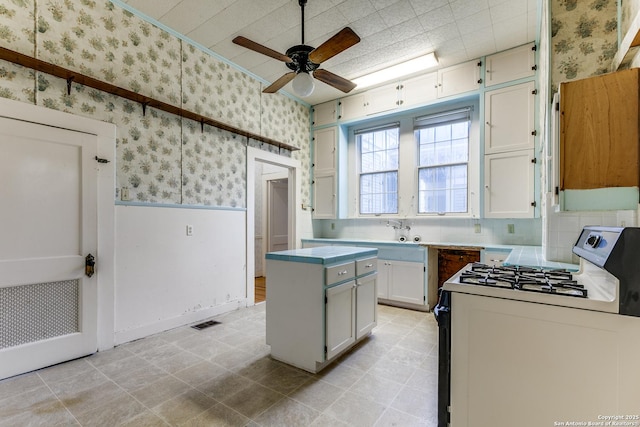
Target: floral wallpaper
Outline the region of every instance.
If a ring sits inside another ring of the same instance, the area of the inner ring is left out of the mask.
[[[551,56],[552,60],[551,81],[553,90],[557,91],[558,84],[562,82],[591,76],[608,72],[611,62],[617,51],[617,0],[551,0]]]
[[[202,51],[105,0],[9,0],[0,5],[0,43],[6,47],[160,100],[213,118],[239,128],[299,147],[300,151],[291,152],[228,132],[150,108],[144,114],[139,104],[74,83],[68,95],[66,81],[0,60],[0,96],[117,124],[116,159],[116,190],[128,189],[130,201],[140,202],[246,208],[246,145],[301,159],[303,202],[308,203],[310,183],[309,108],[281,94],[261,94],[261,83],[219,59]]]

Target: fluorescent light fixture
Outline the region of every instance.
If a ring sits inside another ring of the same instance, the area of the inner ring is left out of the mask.
[[[410,60],[366,75],[357,78],[352,80],[356,84],[358,89],[364,88],[395,79],[420,71],[437,66],[438,62],[434,52]]]

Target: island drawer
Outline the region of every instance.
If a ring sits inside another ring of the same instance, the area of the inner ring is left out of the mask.
[[[377,271],[377,257],[373,257],[369,258],[361,259],[356,261],[356,275],[359,276],[372,272]]]
[[[335,265],[325,268],[325,275],[326,285],[330,285],[348,280],[354,278],[356,269],[354,260],[349,262]]]

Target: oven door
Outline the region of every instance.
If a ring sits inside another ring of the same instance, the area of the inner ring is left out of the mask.
[[[438,303],[434,309],[434,314],[438,324],[439,335],[438,360],[438,427],[447,427],[449,423],[450,389],[450,385],[451,377],[450,373],[451,361],[451,292],[440,289]]]

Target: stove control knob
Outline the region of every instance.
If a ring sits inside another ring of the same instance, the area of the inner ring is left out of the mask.
[[[602,237],[599,235],[593,234],[588,237],[586,243],[590,246],[594,248],[597,248],[601,241]]]

